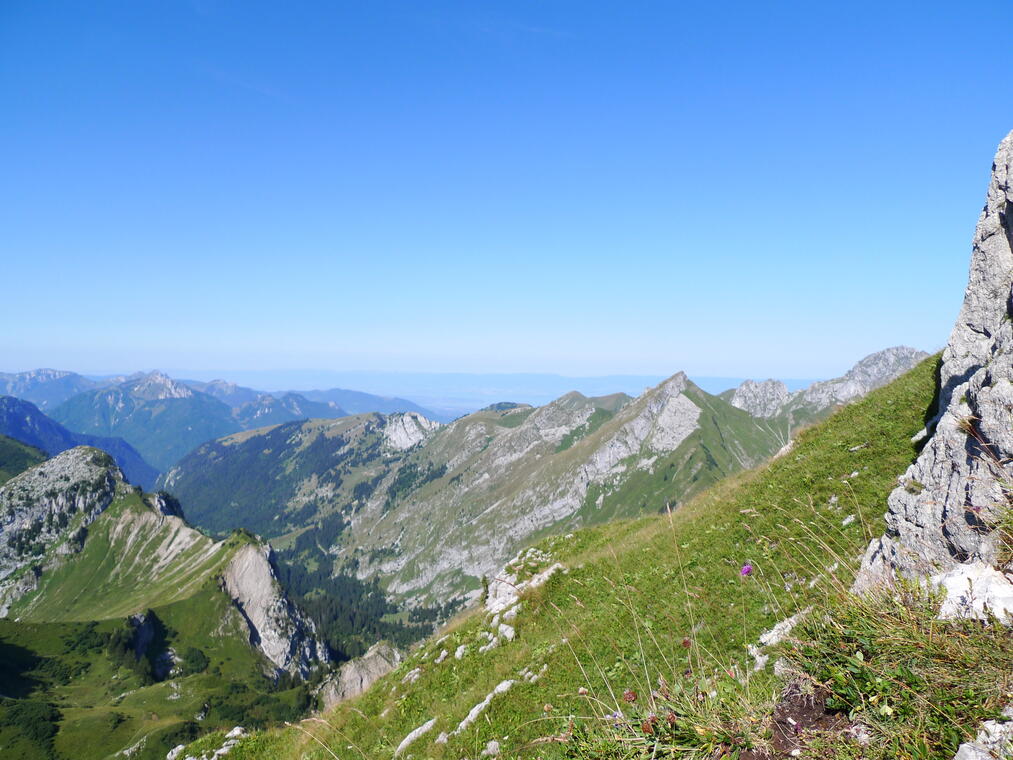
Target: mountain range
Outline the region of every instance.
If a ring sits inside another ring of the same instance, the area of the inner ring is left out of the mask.
[[[54,455],[77,446],[90,446],[101,449],[112,456],[130,482],[145,488],[151,488],[159,474],[129,443],[118,437],[107,437],[73,432],[44,414],[33,403],[9,396],[0,396],[0,434],[37,448],[49,455]]]
[[[287,550],[287,562],[330,566],[334,572],[380,583],[388,593],[408,604],[441,604],[475,597],[484,578],[496,572],[516,551],[537,536],[675,507],[717,480],[765,460],[788,443],[795,422],[828,416],[837,406],[889,381],[924,358],[925,353],[897,347],[866,358],[846,377],[799,394],[789,411],[756,417],[728,400],[702,391],[681,372],[635,399],[623,394],[589,398],[573,391],[542,407],[502,402],[443,426],[414,413],[355,415],[335,420],[309,420],[240,433],[201,445],[168,470],[157,484],[181,500],[193,522],[215,532],[242,525]]]

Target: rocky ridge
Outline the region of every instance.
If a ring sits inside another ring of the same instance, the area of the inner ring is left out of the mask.
[[[702,406],[689,395],[699,392],[681,372],[635,400],[619,396],[590,399],[574,392],[540,408],[512,408],[475,413],[431,432],[416,454],[418,459],[446,469],[444,476],[411,492],[403,501],[393,505],[380,490],[350,521],[349,537],[338,557],[351,556],[357,546],[389,546],[377,562],[356,554],[358,576],[384,578],[388,591],[408,599],[428,595],[439,600],[459,596],[462,579],[494,574],[536,532],[569,524],[582,509],[593,510],[607,492],[636,472],[651,470],[659,459],[674,454],[700,427]],[[743,451],[744,466],[761,460],[776,449],[773,437],[765,434],[763,451]]]
[[[250,643],[266,657],[275,672],[285,671],[306,677],[315,666],[330,659],[325,648],[317,642],[314,626],[290,601],[276,579],[268,547],[252,539],[232,538],[216,543],[185,523],[175,502],[160,495],[142,496],[126,482],[107,454],[92,448],[78,446],[17,475],[0,488],[0,617],[16,613],[19,619],[44,622],[122,617],[193,596],[216,576],[245,625]]]
[[[783,382],[775,380],[759,382],[747,380],[735,389],[729,399],[731,404],[748,412],[755,417],[768,419],[782,417],[793,428],[799,423],[813,422],[839,406],[855,400],[884,385],[912,368],[929,355],[925,352],[905,346],[896,346],[879,351],[862,358],[843,377],[817,382],[792,394]]]

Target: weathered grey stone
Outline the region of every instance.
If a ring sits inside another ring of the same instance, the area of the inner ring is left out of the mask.
[[[983,563],[976,562],[967,564],[959,564],[946,572],[932,577],[929,582],[945,594],[939,612],[939,618],[971,618],[985,620],[991,615],[1006,623],[1013,622],[1013,584],[1006,575]]]
[[[769,379],[762,382],[747,380],[737,387],[730,401],[732,405],[747,412],[755,417],[766,418],[776,416],[792,396],[786,385],[778,380]]]
[[[123,476],[107,454],[91,447],[77,447],[65,451],[17,476],[0,487],[0,617],[6,616],[12,604],[38,587],[38,558],[27,545],[54,546],[59,554],[70,555],[80,551],[85,530],[112,502],[118,488],[123,486]]]
[[[267,545],[251,544],[239,549],[223,573],[224,587],[243,617],[248,628],[251,644],[256,645],[277,669],[306,677],[317,664],[330,660],[326,648],[317,641],[314,623],[294,606],[284,593],[275,575],[270,559],[271,550]]]
[[[896,575],[916,576],[942,573],[959,563],[979,561],[992,565],[997,555],[993,529],[1001,512],[1007,509],[1013,451],[1013,338],[1010,297],[1013,284],[1013,187],[1013,132],[999,144],[985,205],[975,231],[969,279],[962,308],[945,350],[940,373],[939,413],[933,434],[888,500],[887,534],[870,543],[854,588],[861,591]]]
[[[1013,757],[1013,721],[1002,721],[990,720],[984,722],[974,742],[962,743],[954,756],[953,760],[1002,760]],[[1004,712],[1005,717],[1013,719],[1013,712],[1008,707]]]

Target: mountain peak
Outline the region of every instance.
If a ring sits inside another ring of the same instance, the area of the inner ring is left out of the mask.
[[[880,384],[904,371],[928,356],[927,352],[906,346],[895,346],[876,352],[865,357],[855,364],[845,375],[844,379],[855,380],[867,386]]]
[[[769,379],[761,382],[747,380],[737,387],[730,401],[732,405],[747,412],[755,417],[766,418],[776,416],[788,401],[791,395],[786,385],[779,380]]]
[[[1010,430],[1010,410],[1013,405],[1013,338],[1009,316],[1009,296],[1013,283],[1013,139],[1013,131],[998,145],[983,209],[979,217],[972,246],[969,277],[961,309],[942,357],[939,373],[939,405],[936,420],[927,427],[933,433],[888,499],[887,533],[869,545],[855,588],[865,589],[897,575],[910,576],[969,570],[958,565],[982,561],[991,565],[999,564],[1004,544],[1002,521],[1007,508],[1013,440]],[[967,593],[965,580],[960,593]]]
[[[128,380],[119,386],[125,389],[133,396],[147,400],[156,400],[178,398],[189,398],[194,395],[194,391],[185,385],[171,378],[158,369],[134,379]]]

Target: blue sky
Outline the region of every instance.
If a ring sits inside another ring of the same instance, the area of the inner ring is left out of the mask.
[[[1013,127],[1013,101],[1008,94],[1013,7],[1009,2],[921,3],[461,2],[46,2],[7,0],[0,7],[0,217],[3,283],[0,370],[55,366],[94,373],[143,367],[666,374],[682,369],[700,375],[816,377],[838,374],[866,353],[901,342],[932,350],[945,342],[965,286],[971,239],[996,143]]]

